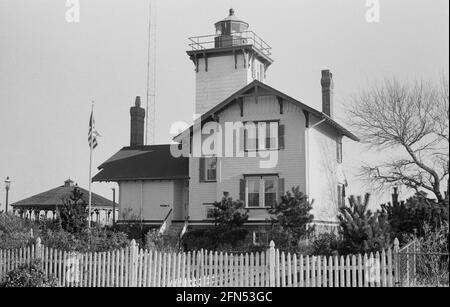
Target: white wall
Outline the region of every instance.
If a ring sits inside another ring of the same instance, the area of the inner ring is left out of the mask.
[[[190,159],[190,214],[191,220],[204,220],[206,216],[206,207],[202,204],[213,203],[221,199],[224,192],[229,192],[234,199],[239,199],[239,184],[244,174],[260,174],[277,173],[280,177],[285,179],[285,189],[289,190],[294,187],[299,186],[302,191],[306,191],[305,151],[305,118],[301,108],[288,102],[284,102],[284,114],[280,115],[280,108],[275,96],[259,97],[258,103],[252,98],[244,102],[244,117],[240,117],[240,109],[238,105],[232,105],[218,116],[224,132],[225,122],[275,120],[280,120],[280,124],[285,126],[285,140],[286,146],[285,150],[278,151],[278,164],[273,169],[260,169],[260,157],[254,158],[247,157],[241,158],[218,158],[218,183],[199,183],[199,159]],[[264,220],[269,217],[265,210],[251,210],[250,217],[254,220]],[[244,137],[241,133],[240,144],[242,149],[244,145]]]
[[[199,70],[196,74],[196,113],[201,115],[205,113],[227,98],[253,81],[252,72],[253,66],[244,66],[244,54],[237,54],[237,69],[235,66],[235,58],[233,54],[216,57],[212,57],[208,58],[208,71],[205,70],[205,59],[199,59]],[[251,64],[259,68],[260,61],[256,60]],[[260,81],[264,81],[264,74],[261,74]]]
[[[174,205],[174,181],[134,181],[132,182],[119,182],[119,201],[120,207],[119,220],[123,218],[124,213],[129,212],[130,216],[124,219],[141,219],[141,211],[142,213],[142,219],[149,221],[163,221],[169,211]]]
[[[336,171],[338,166],[337,159],[337,143],[338,136],[335,131],[323,124],[321,124],[314,128],[308,129],[307,136],[309,140],[309,156],[308,171],[309,175],[308,186],[310,198],[314,199],[313,213],[316,220],[330,222],[336,222],[338,211],[337,188],[338,184]],[[318,123],[318,120],[311,116],[311,126]]]

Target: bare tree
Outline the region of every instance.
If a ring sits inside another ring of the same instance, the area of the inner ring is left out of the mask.
[[[366,165],[362,167],[362,174],[379,188],[394,185],[402,184],[417,191],[425,191],[433,193],[439,202],[443,202],[444,198],[441,192],[441,185],[447,183],[447,194],[449,189],[449,106],[448,79],[443,77],[440,85],[421,82],[407,83],[401,83],[395,80],[386,81],[380,86],[374,86],[362,92],[353,98],[352,105],[349,109],[350,124],[360,136],[363,142],[381,150],[391,150],[385,161],[377,165]]]

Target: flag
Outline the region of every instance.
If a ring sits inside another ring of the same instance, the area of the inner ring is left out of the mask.
[[[187,231],[188,227],[188,221],[186,221],[180,235],[180,238],[184,238],[183,237]]]
[[[95,122],[93,114],[93,110],[90,117],[89,126],[88,138],[89,146],[93,149],[94,149],[98,146],[97,137],[100,136],[100,135],[95,128]]]
[[[164,235],[165,232],[167,227],[167,220],[165,221],[164,222],[160,228],[159,233],[160,235]]]

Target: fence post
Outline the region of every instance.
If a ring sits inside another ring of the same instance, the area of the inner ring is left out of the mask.
[[[35,254],[34,257],[36,259],[40,259],[42,256],[41,250],[42,248],[41,244],[41,240],[39,236],[36,240]]]
[[[130,247],[130,258],[129,277],[129,283],[130,287],[136,287],[137,285],[137,247],[134,238],[131,242]]]
[[[394,272],[395,282],[395,286],[397,286],[397,288],[400,284],[400,275],[399,277],[400,271],[400,261],[399,257],[400,243],[397,237],[394,241],[394,268],[395,274]]]
[[[275,265],[276,267],[275,258],[275,245],[274,241],[271,241],[270,243],[269,256],[269,283],[270,287],[275,287]]]

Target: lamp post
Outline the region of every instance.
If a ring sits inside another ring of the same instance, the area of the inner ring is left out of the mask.
[[[8,211],[8,203],[9,191],[11,183],[11,181],[9,177],[7,177],[5,181],[5,186],[6,194],[5,213],[9,212]]]

